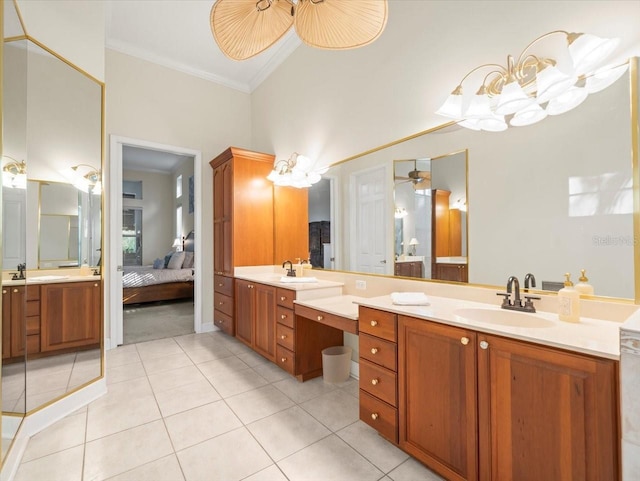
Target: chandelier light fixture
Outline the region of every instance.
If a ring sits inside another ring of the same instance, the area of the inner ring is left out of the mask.
[[[217,0],[211,9],[210,22],[212,33],[216,42],[224,54],[234,60],[245,60],[258,54],[269,48],[287,33],[293,25],[301,41],[312,47],[336,50],[357,48],[371,43],[380,36],[386,25],[388,9],[386,0]]]
[[[66,172],[66,176],[70,179],[71,183],[79,190],[86,193],[91,193],[95,195],[100,195],[102,191],[101,172],[93,166],[86,164],[79,164],[69,168]]]
[[[4,187],[9,188],[26,189],[27,184],[26,163],[24,160],[18,161],[8,156],[3,156],[3,159],[8,159],[8,162],[5,163],[2,168],[2,182]]]
[[[298,188],[307,188],[321,180],[321,175],[327,172],[328,167],[320,169],[314,169],[314,162],[307,157],[298,154],[294,152],[288,160],[275,160],[273,169],[266,178],[271,181],[277,186],[290,186]]]
[[[534,124],[550,115],[559,115],[576,107],[584,101],[589,94],[597,92],[609,86],[622,76],[628,67],[627,63],[617,66],[603,66],[602,64],[617,47],[620,39],[604,39],[594,35],[557,30],[545,34],[530,42],[516,60],[509,54],[506,66],[495,64],[484,64],[474,68],[465,75],[436,113],[457,120],[459,125],[473,130],[504,131],[510,126],[522,126]],[[531,48],[540,41],[553,35],[565,35],[571,65],[560,69],[557,60],[530,53]],[[468,98],[464,96],[462,84],[473,74],[481,69],[491,69],[484,77],[475,94]]]

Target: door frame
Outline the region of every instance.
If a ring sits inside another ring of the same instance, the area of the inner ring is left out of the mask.
[[[109,286],[110,328],[108,333],[105,328],[105,349],[111,349],[123,344],[122,266],[122,202],[123,146],[129,146],[169,152],[180,155],[194,156],[194,251],[198,253],[194,258],[194,329],[196,333],[202,332],[202,286],[201,277],[203,272],[202,239],[202,156],[201,151],[183,147],[175,146],[110,134],[109,139],[109,220],[109,261],[108,266]]]

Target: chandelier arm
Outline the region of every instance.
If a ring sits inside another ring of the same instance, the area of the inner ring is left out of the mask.
[[[556,30],[549,32],[538,37],[531,42],[524,48],[522,52],[518,58],[517,65],[519,65],[527,51],[535,44],[541,40],[555,34],[561,33],[568,37],[571,34],[567,31],[563,30]]]
[[[473,73],[484,67],[497,67],[499,70],[494,71],[489,73],[500,73],[500,71],[502,71],[506,74],[508,73],[507,69],[503,66],[502,65],[489,63],[490,64],[484,64],[477,67],[476,67],[470,71],[460,80],[459,85],[460,87],[464,81]]]

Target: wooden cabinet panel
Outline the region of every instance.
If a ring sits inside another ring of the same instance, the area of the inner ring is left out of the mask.
[[[478,349],[479,373],[479,423],[486,429],[480,429],[480,452],[481,480],[504,481],[510,480],[529,481],[549,480],[568,481],[606,481],[619,479],[619,448],[620,440],[617,412],[617,362],[589,357],[493,336],[479,335],[478,340],[488,342],[488,349]]]
[[[276,318],[278,322],[287,326],[292,329],[294,328],[294,313],[292,310],[278,305],[276,309]]]
[[[282,324],[278,323],[276,326],[276,335],[277,343],[291,351],[295,351],[295,333],[293,329]]]
[[[468,273],[466,264],[459,264],[439,263],[435,263],[435,268],[434,279],[459,282],[468,282]]]
[[[290,351],[281,345],[276,345],[276,364],[289,373],[293,375],[295,374],[295,356],[294,352]]]
[[[449,246],[450,236],[449,209],[449,202],[450,192],[442,190],[432,190],[432,234],[433,238],[432,249],[432,258],[435,263],[436,257],[447,257],[451,255]]]
[[[236,287],[235,292],[235,334],[238,339],[250,346],[253,346],[253,330],[254,308],[254,298],[253,294],[254,284],[244,280],[236,279],[235,282]]]
[[[393,406],[397,406],[397,380],[396,373],[362,359],[360,361],[360,389],[363,390]]]
[[[91,345],[100,343],[101,323],[101,295],[100,282],[86,282],[46,284],[41,286],[41,334],[40,339],[42,352]]]
[[[458,209],[449,209],[449,256],[462,256],[462,244],[461,215],[461,211]]]
[[[359,353],[360,357],[367,360],[382,366],[393,371],[397,370],[397,344],[375,337],[362,333],[359,336]]]
[[[214,325],[215,325],[228,335],[233,336],[235,335],[234,328],[233,318],[232,317],[221,312],[216,310],[214,313]]]
[[[397,340],[397,333],[396,316],[392,313],[364,307],[360,307],[359,312],[359,331],[394,342]]]
[[[448,479],[457,481],[477,479],[478,467],[477,452],[476,353],[475,332],[404,316],[398,316],[399,442],[402,448]]]
[[[214,305],[215,309],[229,316],[233,315],[233,298],[218,292],[214,292]]]
[[[26,347],[26,329],[25,325],[26,315],[26,286],[9,287],[11,299],[10,303],[11,345],[11,357],[24,356]]]
[[[294,261],[298,258],[307,260],[310,256],[308,228],[308,189],[300,189],[293,187],[274,186],[274,264],[278,265],[287,260]]]
[[[293,310],[294,308],[294,301],[296,297],[295,291],[288,289],[281,288],[277,288],[276,294],[277,296],[277,305]]]
[[[360,419],[378,431],[384,437],[395,443],[398,443],[398,428],[398,417],[397,410],[379,399],[361,390],[360,393]]]
[[[2,290],[2,359],[6,359],[11,357],[11,298],[10,287],[4,287]]]
[[[214,277],[214,291],[225,295],[233,298],[233,278],[231,277],[216,274]]]
[[[295,314],[317,322],[340,330],[346,332],[357,334],[358,332],[358,323],[356,320],[332,314],[305,306],[299,305],[299,304],[295,306]]]
[[[423,261],[407,261],[405,262],[396,262],[394,265],[394,274],[397,276],[408,277],[423,278]]]
[[[254,331],[254,342],[253,346],[254,350],[268,359],[274,362],[276,351],[276,336],[275,332],[276,328],[276,301],[275,299],[276,291],[275,287],[261,284],[255,284],[255,308]]]

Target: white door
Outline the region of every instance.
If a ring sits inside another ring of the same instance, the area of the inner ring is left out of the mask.
[[[386,200],[386,170],[383,166],[375,169],[353,175],[355,179],[355,219],[356,233],[352,244],[355,248],[354,256],[355,262],[354,270],[360,272],[388,274],[388,264],[386,243],[387,223],[387,214],[385,206]]]
[[[26,262],[26,246],[27,242],[26,231],[26,189],[3,187],[2,192],[3,201],[2,238],[3,269],[10,271],[17,271],[17,265]],[[36,265],[29,265],[30,269],[36,268]]]

